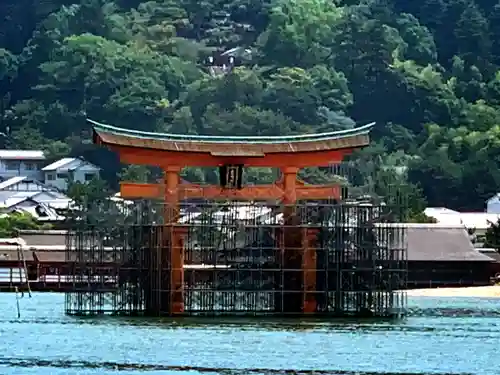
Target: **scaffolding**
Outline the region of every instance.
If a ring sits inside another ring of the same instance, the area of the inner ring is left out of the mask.
[[[292,206],[265,202],[212,201],[181,203],[175,223],[166,223],[165,214],[170,208],[163,204],[143,200],[119,209],[101,201],[101,208],[93,210],[93,220],[80,220],[67,234],[67,261],[72,263],[72,291],[66,294],[66,313],[70,315],[96,315],[100,314],[156,316],[171,316],[173,303],[182,306],[180,315],[188,316],[199,315],[291,316],[304,314],[337,317],[396,317],[404,315],[406,304],[405,292],[407,271],[405,227],[398,223],[402,221],[402,206],[361,199],[347,199],[341,202],[300,202]],[[172,260],[172,253],[179,250],[184,255],[181,267]],[[175,233],[181,233],[182,240],[173,240]]]

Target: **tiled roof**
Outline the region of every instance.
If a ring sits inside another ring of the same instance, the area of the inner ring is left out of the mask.
[[[476,250],[471,242],[466,229],[462,226],[452,226],[434,225],[411,225],[407,227],[408,260],[413,261],[476,261],[490,262],[494,260]]]
[[[191,135],[145,132],[115,127],[88,120],[93,125],[94,133],[94,142],[102,145],[132,147],[175,152],[189,152],[206,153],[218,156],[230,156],[261,157],[267,154],[280,153],[292,153],[321,152],[344,149],[362,148],[369,145],[369,133],[375,123],[352,129],[325,133],[288,136],[227,136],[223,137],[215,136]]]
[[[357,128],[323,133],[285,136],[213,136],[199,135],[177,134],[146,132],[122,128],[104,124],[88,119],[96,131],[106,133],[135,138],[150,139],[154,139],[162,141],[193,142],[228,143],[263,144],[288,143],[299,142],[310,142],[345,138],[360,135],[367,135],[376,123],[371,123]]]

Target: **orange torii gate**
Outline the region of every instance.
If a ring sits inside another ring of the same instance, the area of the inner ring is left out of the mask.
[[[224,137],[169,134],[135,131],[103,124],[89,119],[94,131],[94,143],[106,146],[118,153],[121,161],[125,163],[162,167],[164,174],[163,184],[149,184],[122,182],[120,190],[122,198],[144,198],[163,199],[167,208],[165,212],[165,223],[173,227],[169,238],[170,248],[171,280],[169,309],[173,315],[184,312],[183,292],[184,274],[183,253],[185,229],[178,223],[179,203],[184,199],[200,198],[213,200],[220,199],[245,200],[272,200],[281,202],[285,206],[294,204],[299,200],[307,200],[340,199],[340,189],[338,185],[309,185],[298,179],[297,174],[301,168],[327,166],[340,163],[346,155],[369,144],[369,133],[374,123],[353,129],[327,133],[280,137]],[[313,297],[306,293],[315,291],[315,283],[313,275],[315,271],[315,255],[314,246],[308,242],[309,234],[305,233],[301,238],[303,250],[302,262],[304,294],[301,308],[302,312],[314,312],[316,305]],[[195,184],[180,184],[180,173],[183,167],[219,167],[220,175],[220,186],[206,186]],[[281,169],[281,178],[273,184],[265,185],[242,186],[243,167],[273,167]],[[286,235],[284,235],[284,248],[287,248]]]

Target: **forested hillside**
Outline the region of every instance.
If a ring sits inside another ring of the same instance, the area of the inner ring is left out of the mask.
[[[360,166],[370,169],[377,165],[407,167],[407,176],[400,176],[419,186],[429,205],[441,205],[464,210],[482,210],[485,200],[500,189],[500,2],[481,0],[162,0],[152,1],[123,0],[5,0],[0,3],[0,128],[4,135],[1,141],[11,148],[44,148],[52,155],[83,155],[104,167],[110,179],[118,170],[118,164],[91,146],[86,116],[122,127],[178,133],[229,135],[278,135],[335,130],[375,121],[374,145],[362,153]],[[226,75],[210,75],[205,62],[216,51],[225,51],[234,47],[242,47],[236,67]]]

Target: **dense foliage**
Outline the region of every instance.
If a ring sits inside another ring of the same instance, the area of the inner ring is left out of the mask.
[[[36,221],[30,214],[26,213],[14,213],[10,215],[3,215],[0,218],[0,238],[9,238],[18,236],[17,231],[22,230],[45,230],[53,228],[50,224],[41,224]]]
[[[484,245],[485,248],[491,248],[496,249],[499,253],[500,251],[500,220],[496,221],[498,222],[490,223],[490,227],[486,230],[485,234]]]
[[[466,210],[482,210],[485,200],[498,191],[500,179],[500,2],[480,0],[164,0],[149,1],[129,0],[48,0],[39,2],[6,0],[0,3],[0,128],[7,147],[26,148],[43,148],[52,155],[83,155],[103,167],[111,182],[120,168],[117,162],[91,146],[86,116],[120,126],[152,131],[225,135],[275,135],[332,130],[375,121],[374,145],[360,155],[359,168],[378,171],[375,181],[383,181],[389,171],[396,171],[391,178],[408,178],[413,185],[412,205],[421,207],[418,184],[428,204]],[[234,47],[245,49],[232,73],[221,76],[209,74],[205,62],[214,50],[226,50]],[[124,173],[145,179],[144,170],[134,169]]]

